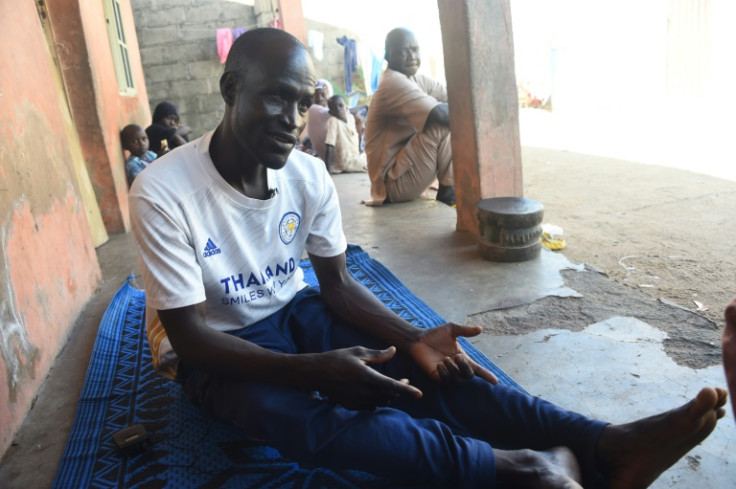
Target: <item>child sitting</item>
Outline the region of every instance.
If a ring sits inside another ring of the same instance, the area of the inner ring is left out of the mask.
[[[158,157],[155,152],[149,150],[149,140],[146,133],[141,126],[133,124],[126,126],[121,132],[121,140],[123,149],[128,151],[130,155],[126,161],[125,166],[129,185],[133,183],[134,178],[152,162]]]
[[[365,153],[360,153],[360,140],[354,116],[347,109],[344,99],[339,94],[329,98],[328,103],[330,118],[327,122],[325,139],[326,147],[325,163],[329,172],[333,174],[345,172],[365,172],[367,164]]]
[[[152,117],[153,123],[146,130],[150,143],[151,150],[161,156],[169,150],[187,143],[191,129],[187,126],[181,125],[178,108],[172,103],[164,101],[158,104],[155,109]]]

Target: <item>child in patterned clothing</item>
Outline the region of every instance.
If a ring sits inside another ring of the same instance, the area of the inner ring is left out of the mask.
[[[126,172],[129,186],[133,182],[134,178],[152,162],[157,158],[157,154],[153,151],[149,151],[149,140],[147,135],[141,126],[132,124],[125,127],[121,132],[121,140],[123,149],[128,151],[130,154],[125,164]]]

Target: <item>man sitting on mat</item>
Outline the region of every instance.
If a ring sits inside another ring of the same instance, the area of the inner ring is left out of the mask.
[[[363,202],[367,205],[378,206],[387,201],[402,202],[416,199],[438,178],[439,184],[436,199],[450,206],[455,206],[455,200],[447,94],[444,85],[418,72],[420,64],[419,46],[413,33],[403,28],[397,28],[388,33],[385,42],[385,58],[389,65],[381,76],[377,90],[373,96],[366,123],[365,148],[371,185],[371,200]]]
[[[491,488],[500,480],[519,487],[548,488],[591,487],[602,477],[612,489],[644,488],[712,431],[725,410],[726,390],[704,387],[693,401],[677,409],[624,425],[613,425],[571,412],[497,382],[495,376],[472,360],[460,347],[456,338],[479,335],[481,328],[450,323],[431,329],[416,328],[390,311],[347,272],[340,208],[332,180],[322,161],[292,149],[314,94],[315,74],[307,49],[292,36],[278,29],[253,29],[238,38],[232,46],[219,84],[226,111],[218,128],[161,159],[137,177],[130,192],[132,220],[146,292],[149,339],[157,367],[183,382],[184,393],[204,410],[239,427],[248,438],[265,441],[290,458],[306,465],[371,472],[390,481],[407,481],[424,486]],[[320,288],[305,288],[299,262],[304,250],[308,251]],[[169,340],[175,352],[165,352]]]

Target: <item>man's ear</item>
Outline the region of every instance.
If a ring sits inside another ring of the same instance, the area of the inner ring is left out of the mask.
[[[220,89],[221,95],[227,106],[232,106],[235,100],[237,89],[237,77],[234,73],[230,72],[225,72],[220,79]]]

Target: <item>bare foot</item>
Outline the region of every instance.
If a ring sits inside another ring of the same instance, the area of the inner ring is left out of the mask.
[[[381,202],[373,200],[361,200],[361,204],[372,207],[379,207],[383,205],[383,202]]]
[[[604,428],[598,446],[598,459],[601,465],[601,470],[607,479],[610,489],[637,489],[646,488],[666,470],[709,435],[715,427],[718,419],[724,416],[727,393],[724,389],[704,388],[698,394],[695,399],[680,407],[664,413],[622,425],[611,425]]]
[[[503,450],[495,450],[497,479],[506,488],[564,489],[583,489],[581,485],[581,471],[577,460],[570,449],[564,447],[556,447],[546,451],[520,450],[507,451]]]

